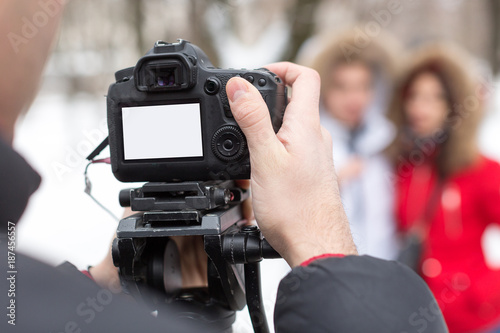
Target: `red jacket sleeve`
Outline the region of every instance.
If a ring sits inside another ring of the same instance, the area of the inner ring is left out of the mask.
[[[495,223],[500,224],[500,164],[490,160],[487,163],[487,167],[483,169],[484,171],[482,177],[483,179],[480,199],[481,201],[479,204],[482,209],[482,213],[486,224]]]

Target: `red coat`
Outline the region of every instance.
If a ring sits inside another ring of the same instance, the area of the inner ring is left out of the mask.
[[[481,238],[486,227],[491,223],[500,223],[500,164],[482,156],[475,165],[450,177],[444,182],[442,193],[437,199],[434,211],[427,215],[432,215],[428,237],[424,245],[421,267],[421,275],[427,283],[438,301],[451,332],[468,332],[494,325],[500,321],[500,270],[492,270],[486,264],[481,245]],[[429,202],[433,187],[437,179],[436,171],[429,161],[417,166],[401,165],[396,186],[396,212],[399,225],[404,232],[417,220],[423,217],[424,206]]]

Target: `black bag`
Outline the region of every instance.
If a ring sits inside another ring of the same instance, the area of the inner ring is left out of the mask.
[[[409,231],[405,236],[404,234],[402,242],[399,252],[397,260],[398,261],[406,265],[412,269],[416,272],[420,271],[419,265],[422,254],[423,248],[423,240],[421,236],[414,232]]]
[[[437,210],[442,191],[442,182],[438,180],[424,208],[423,217],[414,223],[414,228],[402,236],[401,246],[399,252],[397,260],[398,261],[406,265],[418,273],[420,272],[420,263],[425,242],[429,232],[431,222],[435,215]],[[415,230],[419,230],[421,232],[416,232]]]

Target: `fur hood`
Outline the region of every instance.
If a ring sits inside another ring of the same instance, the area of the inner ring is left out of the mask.
[[[369,65],[374,71],[376,75],[376,84],[382,84],[390,90],[392,84],[398,75],[401,66],[398,60],[402,58],[402,50],[397,40],[387,33],[382,31],[375,36],[371,37],[367,35],[358,29],[351,29],[343,32],[330,32],[317,35],[306,42],[300,51],[297,58],[297,63],[314,69],[321,75],[322,87],[327,87],[328,74],[334,65],[341,64],[347,64],[358,61]]]
[[[474,71],[476,67],[472,59],[464,50],[453,44],[444,43],[426,45],[412,52],[405,68],[395,85],[395,89],[388,116],[398,130],[395,140],[390,150],[390,154],[397,163],[402,157],[407,158],[418,149],[412,139],[408,136],[406,123],[403,111],[403,97],[410,81],[419,73],[426,71],[430,71],[439,75],[444,83],[449,99],[450,108],[446,122],[441,131],[431,138],[436,146],[439,145],[437,160],[439,172],[443,176],[447,176],[474,163],[479,155],[476,137],[481,115],[482,104],[480,92],[481,86],[474,78]],[[422,148],[420,153],[433,154],[427,153]]]

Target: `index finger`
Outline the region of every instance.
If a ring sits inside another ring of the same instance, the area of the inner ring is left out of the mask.
[[[295,117],[296,113],[300,113],[299,119],[303,120],[304,114],[311,120],[319,120],[319,114],[318,109],[319,105],[320,83],[320,75],[313,69],[288,62],[280,62],[263,66],[276,74],[283,80],[285,84],[292,87],[292,94],[289,105],[285,114],[286,118],[288,113],[290,117]]]

